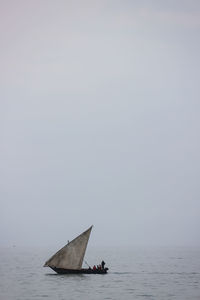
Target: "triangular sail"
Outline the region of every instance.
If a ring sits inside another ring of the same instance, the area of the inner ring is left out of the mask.
[[[46,262],[44,266],[45,266],[68,269],[77,270],[81,269],[85,253],[90,235],[92,229],[92,225],[91,227],[66,245],[55,254]]]

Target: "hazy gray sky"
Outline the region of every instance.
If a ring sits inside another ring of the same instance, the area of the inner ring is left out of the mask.
[[[187,0],[157,1],[77,1],[45,0],[41,1],[11,0],[0,0],[0,105],[1,164],[0,177],[1,186],[0,207],[0,244],[5,245],[43,245],[62,244],[91,225],[95,225],[91,241],[95,245],[200,245],[200,158],[200,136],[200,1]]]

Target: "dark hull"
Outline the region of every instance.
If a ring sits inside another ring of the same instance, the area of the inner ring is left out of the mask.
[[[66,269],[61,268],[51,267],[53,270],[59,274],[106,274],[108,270],[108,268],[98,270],[88,269],[82,269],[78,270]]]

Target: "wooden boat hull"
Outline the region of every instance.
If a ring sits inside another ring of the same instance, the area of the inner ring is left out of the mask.
[[[92,270],[94,269],[81,269],[79,270],[67,269],[52,267],[50,268],[52,269],[59,274],[106,274],[108,270],[108,268],[102,269]]]

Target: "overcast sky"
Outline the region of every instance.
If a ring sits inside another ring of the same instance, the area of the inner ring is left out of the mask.
[[[0,152],[1,157],[0,180],[1,189],[0,202],[0,245],[61,245],[94,224],[91,240],[92,245],[182,245],[191,246],[200,245],[200,61],[200,0],[104,1],[86,0],[82,1],[54,0],[0,0]]]

